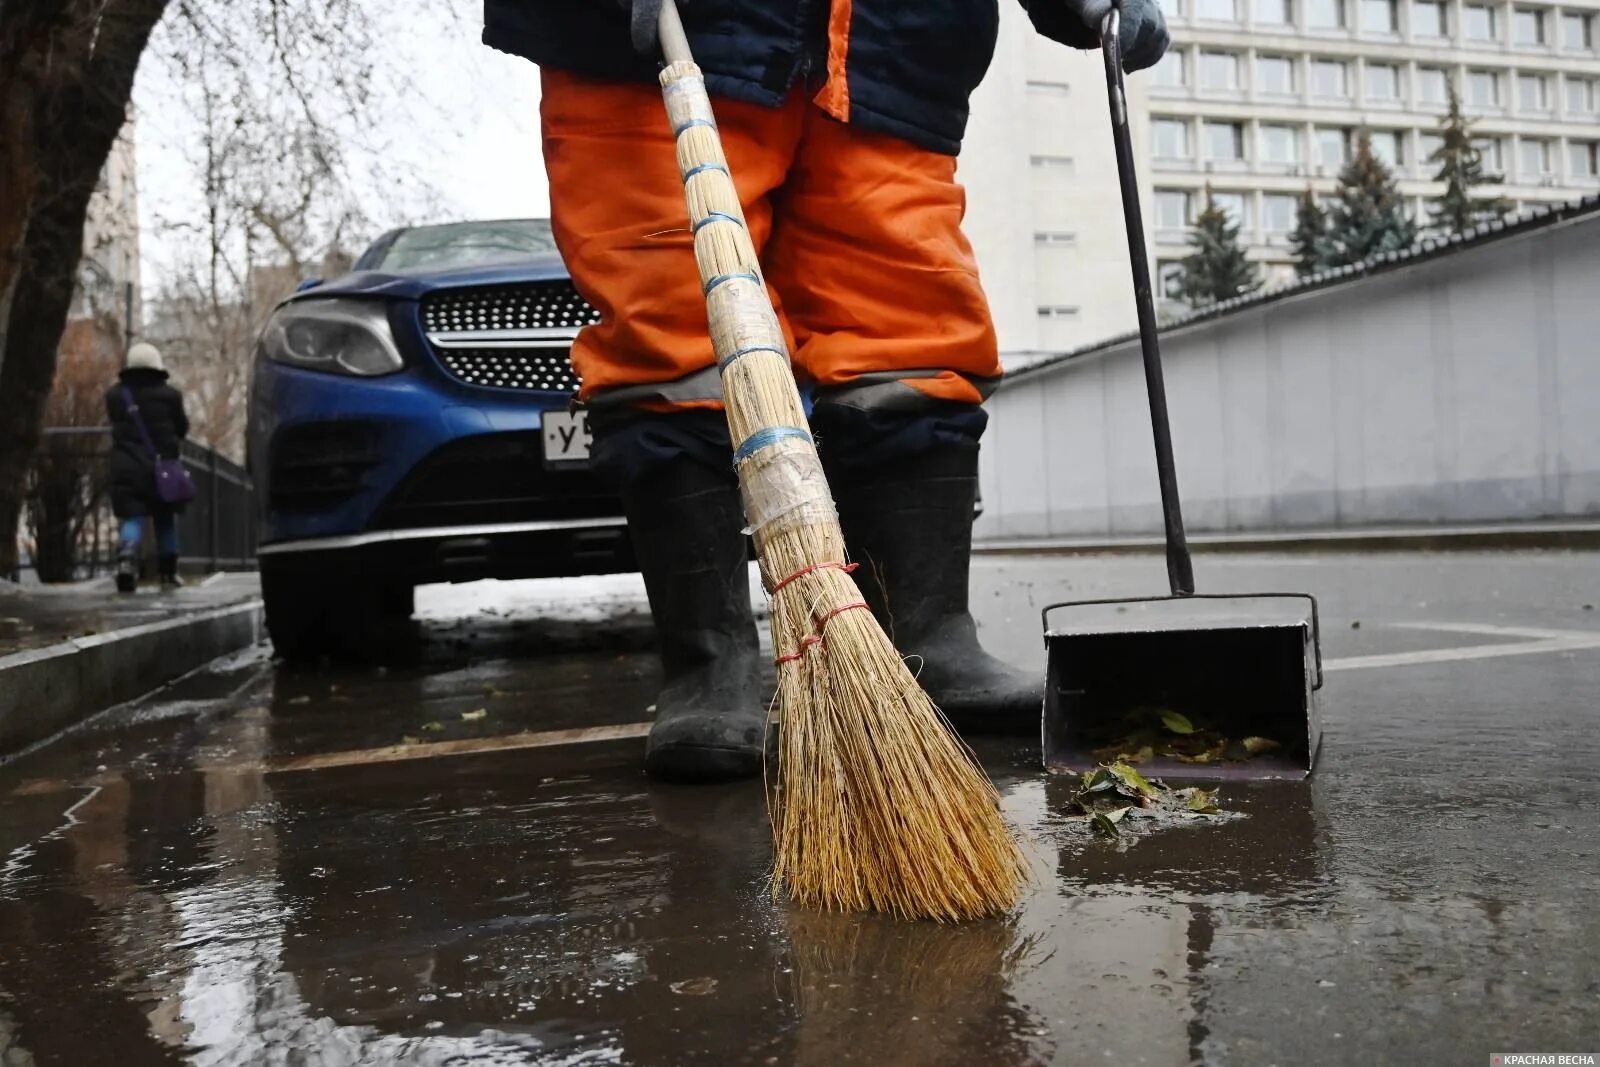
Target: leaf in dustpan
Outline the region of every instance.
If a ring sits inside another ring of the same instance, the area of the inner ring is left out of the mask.
[[[1272,751],[1281,747],[1278,742],[1264,737],[1251,736],[1243,738],[1241,743],[1245,751],[1251,756],[1257,755]]]
[[[1163,726],[1172,733],[1187,735],[1195,732],[1195,728],[1192,722],[1185,716],[1175,711],[1166,710],[1159,713]]]
[[[1200,788],[1195,788],[1189,794],[1186,809],[1191,812],[1204,815],[1214,815],[1220,813],[1215,799],[1217,793],[1217,789],[1207,790]]]

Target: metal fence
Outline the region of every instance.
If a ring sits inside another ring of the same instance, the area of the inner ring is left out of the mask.
[[[90,577],[113,568],[119,523],[111,514],[106,470],[111,438],[110,428],[45,428],[30,478],[29,517],[20,530],[25,566],[38,570],[48,552],[72,555],[72,577]],[[210,570],[252,569],[256,564],[257,521],[252,481],[244,468],[206,447],[185,440],[180,454],[194,481],[197,497],[184,508],[178,522],[180,550],[184,564]],[[144,538],[145,553],[153,552],[153,537]]]

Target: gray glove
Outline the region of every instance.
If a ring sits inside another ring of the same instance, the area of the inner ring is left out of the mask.
[[[1102,22],[1113,6],[1112,0],[1022,0],[1036,29],[1045,36],[1074,48],[1093,49],[1100,47],[1099,31]],[[1150,67],[1160,60],[1171,44],[1163,13],[1154,0],[1122,0],[1118,43],[1125,71],[1132,72]]]
[[[631,38],[634,49],[643,56],[655,56],[659,50],[658,22],[664,0],[618,0],[619,6],[631,10]]]

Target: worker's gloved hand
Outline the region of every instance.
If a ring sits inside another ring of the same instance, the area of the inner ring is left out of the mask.
[[[618,0],[618,5],[631,12],[631,37],[634,49],[642,55],[653,56],[657,54],[659,47],[658,23],[663,0]]]
[[[1071,47],[1089,49],[1100,48],[1100,26],[1113,5],[1111,0],[1024,0],[1031,20],[1041,34]],[[1118,43],[1125,71],[1132,72],[1150,67],[1160,60],[1170,46],[1170,38],[1163,15],[1155,0],[1123,0]]]

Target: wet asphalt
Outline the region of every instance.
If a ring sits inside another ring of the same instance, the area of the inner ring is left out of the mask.
[[[1108,843],[1068,816],[1069,783],[1040,771],[1037,742],[986,740],[976,744],[1033,856],[1037,882],[1012,917],[954,927],[802,912],[772,902],[765,879],[770,852],[761,785],[673,788],[645,780],[638,767],[655,675],[642,599],[630,579],[425,590],[415,632],[389,634],[386,666],[289,668],[248,652],[0,769],[0,1064],[901,1064],[1483,1064],[1493,1051],[1575,1051],[1600,1047],[1600,777],[1600,554],[1524,553],[1200,557],[1203,587],[1308,589],[1322,598],[1329,669],[1322,760],[1309,783],[1225,784],[1220,801],[1229,814]],[[1037,608],[1057,598],[1159,591],[1164,572],[1157,558],[994,556],[978,562],[973,597],[986,643],[1019,666],[1043,670]]]

